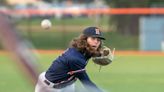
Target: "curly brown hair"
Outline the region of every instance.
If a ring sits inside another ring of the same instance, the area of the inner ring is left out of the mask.
[[[100,52],[101,47],[102,43],[102,40],[100,44],[100,45],[97,50],[96,50],[89,46],[88,42],[87,44],[87,38],[89,38],[85,35],[83,34],[78,37],[73,39],[70,45],[72,46],[70,47],[73,47],[77,49],[79,51],[83,53],[86,53],[92,56],[92,57],[96,56],[100,56],[101,55]]]

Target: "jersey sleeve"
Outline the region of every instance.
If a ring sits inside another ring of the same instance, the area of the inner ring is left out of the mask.
[[[77,77],[79,79],[86,89],[92,92],[102,92],[90,79],[87,73],[85,72],[87,71],[79,71],[81,72],[77,72],[74,74],[76,78]],[[72,61],[70,65],[71,70],[75,71],[84,69],[86,65],[85,66],[86,63],[84,61],[76,60],[77,59],[73,60]]]

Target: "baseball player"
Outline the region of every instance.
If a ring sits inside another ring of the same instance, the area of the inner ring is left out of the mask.
[[[102,33],[99,28],[95,27],[88,27],[84,29],[82,34],[78,37],[72,40],[71,45],[65,52],[56,59],[54,60],[52,64],[48,69],[48,70],[44,72],[39,75],[38,81],[35,88],[35,92],[75,92],[75,83],[78,78],[80,81],[88,91],[93,92],[102,92],[102,90],[97,87],[90,79],[87,73],[86,72],[85,68],[90,58],[95,56],[99,56],[100,54],[100,49],[102,45],[102,40],[106,40],[105,39],[102,35]]]

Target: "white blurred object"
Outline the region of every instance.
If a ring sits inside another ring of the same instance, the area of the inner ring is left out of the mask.
[[[161,44],[161,49],[163,53],[164,51],[164,41],[162,41]]]
[[[52,24],[50,20],[49,19],[45,19],[41,21],[41,26],[43,29],[47,29],[51,28]]]

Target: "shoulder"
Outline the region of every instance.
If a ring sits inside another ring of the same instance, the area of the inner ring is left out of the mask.
[[[83,56],[82,55],[76,48],[67,48],[69,49],[65,50],[64,54],[67,56],[71,57],[72,58],[77,59]]]
[[[85,57],[82,55],[84,54],[82,54],[75,48],[69,48],[66,50],[65,51],[62,56],[66,57],[67,61],[74,63],[78,63],[76,62],[81,63],[85,63],[86,61]]]

